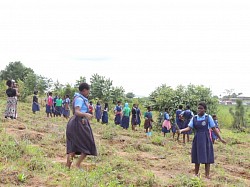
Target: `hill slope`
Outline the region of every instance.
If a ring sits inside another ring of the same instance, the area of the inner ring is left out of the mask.
[[[17,185],[28,186],[135,186],[250,186],[250,135],[242,133],[238,134],[222,128],[222,136],[229,142],[226,146],[216,141],[215,148],[215,163],[211,167],[211,180],[204,179],[204,168],[203,164],[200,171],[201,178],[194,177],[194,165],[190,163],[191,142],[185,145],[172,139],[170,134],[165,138],[158,132],[153,132],[153,137],[147,140],[141,126],[138,131],[124,130],[119,127],[114,125],[110,117],[110,125],[103,125],[93,120],[91,123],[98,151],[98,157],[89,157],[81,164],[87,172],[82,172],[73,167],[69,172],[65,166],[66,159],[65,134],[65,129],[67,121],[63,118],[47,118],[44,112],[44,108],[37,114],[32,114],[30,104],[24,103],[18,103],[18,120],[7,120],[2,118],[0,126],[0,186],[13,186]],[[0,103],[1,113],[5,108],[5,103],[2,99]]]

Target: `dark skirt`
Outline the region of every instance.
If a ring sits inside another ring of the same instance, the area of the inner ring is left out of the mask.
[[[208,131],[204,132],[197,132],[194,137],[192,147],[192,154],[191,152],[192,158],[192,163],[203,164],[207,164],[214,163],[214,156],[213,145]]]
[[[61,115],[62,113],[62,106],[56,106],[55,109],[55,115]]]
[[[170,133],[170,129],[169,131],[166,127],[162,127],[162,132],[165,133]]]
[[[123,116],[122,119],[121,127],[125,128],[123,129],[128,129],[129,127],[129,116]]]
[[[94,138],[91,127],[88,120],[85,120],[85,124],[82,123],[82,118],[78,117],[74,115],[74,116],[71,117],[67,125],[66,132],[66,138],[67,154],[71,153],[75,153],[77,155],[81,155],[79,154],[83,153],[87,155],[92,155],[96,156],[97,155],[97,151],[95,143]]]
[[[108,121],[108,115],[107,111],[103,111],[102,119],[102,123],[106,123],[107,125]]]
[[[131,125],[137,125],[137,120],[136,116],[132,116],[131,119]]]
[[[63,113],[62,113],[65,117],[69,117],[70,115],[70,110],[68,109],[67,111],[64,107],[63,109]]]
[[[46,104],[46,113],[52,113],[53,111],[53,107]]]
[[[120,125],[121,123],[121,114],[116,114],[115,117],[114,121],[116,125]]]
[[[144,129],[152,129],[152,119],[146,119],[144,123]]]
[[[183,128],[187,128],[190,121],[191,120],[186,120],[188,121],[184,121],[184,123]],[[192,134],[192,130],[188,130],[190,131],[184,132],[181,134]]]
[[[33,112],[40,111],[40,107],[38,103],[34,102],[33,102],[32,106],[32,110]]]

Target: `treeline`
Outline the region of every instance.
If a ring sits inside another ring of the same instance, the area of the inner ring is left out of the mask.
[[[39,91],[39,95],[44,95],[47,91],[51,91],[55,94],[57,94],[62,96],[67,94],[73,97],[74,93],[78,91],[78,87],[79,83],[84,82],[88,82],[91,86],[91,92],[90,96],[89,96],[91,100],[99,100],[103,102],[116,103],[119,99],[123,102],[136,102],[141,104],[143,107],[152,106],[154,110],[159,111],[164,111],[164,108],[170,108],[170,114],[174,115],[174,111],[177,109],[180,104],[185,105],[190,105],[192,109],[195,113],[198,102],[205,101],[208,105],[209,113],[214,113],[217,111],[218,99],[217,97],[213,97],[210,88],[207,88],[202,85],[195,86],[191,84],[186,86],[180,85],[175,89],[166,85],[166,84],[160,86],[153,91],[148,97],[142,98],[138,98],[134,101],[133,99],[135,95],[131,92],[125,93],[123,86],[117,87],[113,87],[113,81],[103,76],[96,74],[92,74],[89,83],[83,75],[77,80],[76,80],[74,85],[67,84],[65,85],[61,84],[58,80],[54,81],[50,78],[45,77],[41,75],[37,75],[33,70],[33,69],[25,67],[19,60],[15,62],[10,62],[9,64],[5,69],[0,71],[0,96],[5,96],[6,85],[5,84],[7,79],[13,79],[18,82],[19,91],[21,94],[20,100],[25,101],[28,95],[32,95],[35,90]]]

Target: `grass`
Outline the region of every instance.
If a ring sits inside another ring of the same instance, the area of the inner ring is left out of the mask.
[[[24,103],[18,103],[18,120],[2,120],[0,124],[0,186],[73,186],[123,187],[131,186],[209,186],[250,186],[250,152],[249,148],[250,144],[250,135],[247,133],[237,133],[225,128],[230,126],[227,122],[223,122],[221,135],[225,138],[228,144],[224,145],[217,141],[214,146],[215,154],[215,163],[211,167],[211,175],[212,179],[208,180],[204,178],[204,165],[201,166],[201,177],[194,177],[193,173],[194,165],[190,163],[190,158],[191,142],[185,145],[172,139],[171,134],[167,134],[166,138],[154,128],[152,138],[146,138],[142,125],[135,133],[130,129],[124,130],[118,126],[114,125],[112,121],[113,116],[110,114],[110,122],[107,126],[92,120],[91,123],[95,139],[98,152],[98,156],[94,157],[90,156],[85,159],[82,165],[86,172],[81,172],[74,167],[69,171],[65,166],[66,159],[65,136],[65,129],[67,121],[62,118],[49,118],[45,117],[44,109],[35,115],[31,112],[30,104]],[[6,103],[0,100],[0,109],[2,113]],[[224,115],[218,113],[219,119]],[[220,112],[224,111],[223,107]]]

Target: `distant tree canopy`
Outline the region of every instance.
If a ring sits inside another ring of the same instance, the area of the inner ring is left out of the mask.
[[[175,89],[170,87],[165,84],[157,88],[150,94],[149,98],[145,98],[140,100],[141,104],[145,107],[152,106],[154,110],[162,111],[166,108],[169,108],[173,113],[177,109],[179,104],[185,105],[189,104],[194,112],[196,112],[197,105],[199,101],[205,101],[208,106],[208,111],[210,114],[215,112],[217,108],[218,98],[212,97],[212,93],[210,89],[203,86],[196,86],[191,84],[185,87],[185,86],[180,85]],[[0,86],[1,90],[4,86],[4,80],[13,79],[17,81],[19,86],[19,91],[21,94],[21,100],[25,100],[26,97],[32,94],[35,90],[39,90],[39,94],[43,94],[48,91],[51,91],[58,95],[62,97],[68,94],[72,98],[75,92],[77,92],[79,84],[83,82],[86,82],[86,78],[82,76],[77,80],[73,86],[69,84],[63,85],[58,80],[54,82],[51,78],[47,78],[40,75],[35,74],[33,70],[24,66],[20,61],[15,62],[10,62],[6,68],[0,72]],[[130,101],[132,102],[135,95],[134,93],[130,92],[125,93],[124,87],[113,87],[113,81],[107,78],[96,73],[91,76],[90,81],[91,90],[90,94],[89,99],[99,100],[103,102],[111,102],[115,103],[119,100],[123,102],[124,101]],[[0,91],[0,95],[3,95],[5,92]]]
[[[24,81],[27,75],[30,74],[34,74],[34,71],[30,68],[25,67],[20,61],[16,61],[14,62],[10,62],[8,66],[3,70],[0,71],[0,80],[18,80]]]
[[[126,95],[127,98],[134,98],[135,96],[135,94],[131,92],[128,92]]]
[[[191,109],[195,114],[197,110],[197,106],[200,101],[205,101],[208,107],[207,112],[211,114],[215,113],[217,111],[218,101],[216,98],[212,97],[212,93],[210,89],[205,87],[201,85],[197,86],[191,84],[186,87],[180,85],[175,89],[172,88],[163,84],[150,94],[149,99],[149,103],[148,101],[147,105],[152,105],[155,110],[164,111],[164,108],[168,108],[170,110],[170,114],[173,116],[178,108],[178,107],[181,103],[185,108],[186,105],[190,105]]]

